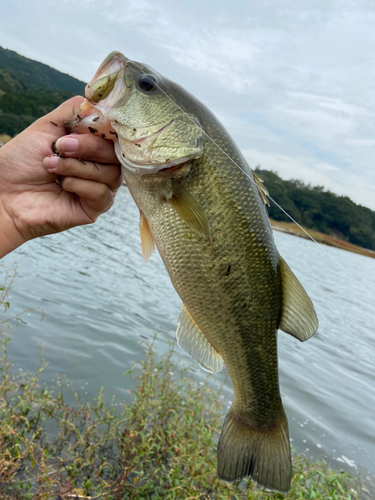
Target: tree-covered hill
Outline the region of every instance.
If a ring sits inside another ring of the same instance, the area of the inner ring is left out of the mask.
[[[0,66],[0,96],[7,92],[18,91],[23,91],[27,90],[27,84],[24,82],[9,70]]]
[[[325,189],[321,186],[311,186],[297,180],[283,180],[276,173],[258,168],[254,171],[264,179],[264,184],[273,199],[297,221],[305,227],[338,237],[349,242],[371,250],[375,250],[375,212],[363,206],[356,204],[346,196],[339,196]],[[280,221],[291,221],[280,209],[270,202],[269,213],[271,218]]]
[[[12,51],[0,47],[0,134],[15,135],[20,132],[36,119],[54,109],[65,100],[76,94],[84,95],[84,83],[70,76],[39,62],[31,60]],[[346,241],[375,251],[375,212],[354,203],[348,197],[338,196],[318,186],[313,187],[296,180],[285,181],[273,172],[257,168],[256,170],[263,179],[270,194],[290,215],[305,227],[339,237]],[[288,221],[287,216],[271,203],[269,211],[271,218],[280,221]]]
[[[83,94],[85,85],[84,83],[67,74],[62,73],[45,64],[24,57],[13,51],[0,47],[0,67],[10,72],[23,82],[27,82],[27,86],[45,87],[65,91],[69,91],[75,94]]]
[[[85,84],[69,75],[60,72],[44,64],[29,59],[9,50],[0,47],[0,134],[7,134],[13,136],[20,132],[34,121],[55,108],[67,99],[77,94],[83,95]]]

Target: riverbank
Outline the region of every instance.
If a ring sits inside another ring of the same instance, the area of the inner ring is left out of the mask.
[[[320,243],[338,248],[351,252],[360,254],[371,258],[375,258],[375,251],[369,250],[347,242],[335,237],[316,231],[305,229],[318,243]],[[270,219],[271,225],[274,230],[282,232],[307,239],[311,239],[304,233],[304,231],[293,222],[283,222]]]
[[[173,346],[161,358],[154,352],[153,343],[145,343],[144,360],[135,363],[124,376],[132,378],[123,385],[133,388],[131,402],[117,401],[101,389],[95,398],[83,401],[83,394],[78,394],[66,377],[57,375],[53,383],[41,384],[41,375],[47,364],[42,358],[35,374],[29,374],[19,371],[15,373],[7,355],[11,323],[0,314],[0,441],[0,500],[51,500],[86,499],[121,500],[139,498],[162,500],[174,499],[295,500],[325,499],[340,500],[359,500],[364,490],[358,477],[345,472],[332,469],[322,460],[314,461],[303,455],[293,455],[292,481],[289,494],[264,491],[250,480],[244,480],[239,484],[229,484],[219,480],[216,473],[216,448],[227,406],[225,398],[211,388],[208,376],[205,382],[199,382],[188,376],[188,368],[182,369],[180,363],[173,363]],[[10,306],[8,299],[15,275],[9,275],[6,269],[0,288],[0,310],[6,313]]]
[[[37,381],[44,365],[43,360],[35,376],[13,374],[6,355],[6,341],[0,347],[0,496],[9,500],[30,499],[105,499],[109,500],[137,498],[170,499],[305,500],[310,499],[359,500],[362,488],[359,479],[346,472],[333,470],[324,461],[313,461],[302,455],[293,455],[292,485],[288,494],[265,491],[250,481],[244,480],[239,484],[228,484],[217,479],[216,471],[216,447],[225,411],[223,398],[214,393],[207,382],[202,385],[194,381],[171,361],[173,350],[158,360],[150,344],[146,346],[145,359],[125,375],[134,378],[133,400],[130,404],[109,402],[101,390],[94,400],[82,404],[79,396],[64,377],[58,377],[52,387],[40,386]]]
[[[155,498],[238,499],[285,498],[280,496],[259,492],[250,485],[248,493],[244,492],[245,483],[234,489],[215,480],[217,438],[221,429],[222,419],[216,425],[210,420],[211,410],[209,394],[178,390],[178,382],[184,377],[178,358],[175,366],[164,364],[166,371],[147,371],[138,362],[132,374],[122,377],[123,372],[132,368],[131,361],[142,359],[140,348],[126,351],[121,346],[138,346],[140,334],[149,335],[151,331],[169,327],[167,338],[174,338],[175,321],[180,304],[177,299],[174,309],[163,309],[163,303],[173,304],[174,297],[154,267],[155,278],[146,280],[140,256],[126,267],[122,241],[135,242],[126,254],[130,260],[139,253],[138,234],[131,230],[136,214],[129,202],[129,211],[116,220],[116,207],[93,229],[88,226],[87,240],[83,240],[84,231],[79,230],[76,240],[67,232],[50,241],[32,240],[29,250],[30,260],[25,260],[23,252],[15,255],[19,259],[20,281],[12,290],[10,316],[21,309],[43,306],[47,315],[41,325],[39,314],[26,315],[12,333],[13,339],[7,344],[15,375],[21,369],[35,373],[35,363],[29,364],[30,358],[35,358],[40,341],[46,344],[46,357],[51,364],[37,378],[35,386],[30,377],[18,380],[19,390],[9,391],[0,374],[1,402],[7,397],[10,404],[0,409],[0,422],[4,423],[11,466],[19,475],[14,478],[12,500],[29,498],[55,500],[75,498],[75,492],[81,492],[81,498],[153,498],[145,488],[154,488]],[[354,476],[347,483],[339,468],[346,466],[334,459],[343,455],[367,466],[366,459],[357,452],[363,444],[359,439],[350,449],[338,445],[325,430],[331,426],[338,427],[343,416],[348,418],[348,424],[339,435],[343,441],[364,438],[368,444],[368,467],[360,469],[366,482],[373,455],[371,446],[373,398],[370,373],[374,372],[370,344],[358,343],[352,334],[358,322],[368,323],[371,340],[371,300],[373,283],[369,280],[365,295],[357,292],[358,312],[352,305],[350,315],[343,314],[339,297],[330,294],[328,312],[336,311],[345,320],[343,328],[332,323],[326,348],[313,348],[320,342],[308,342],[293,355],[294,340],[284,343],[280,335],[280,372],[289,415],[290,433],[299,451],[317,457],[317,451],[322,448],[333,469],[299,455],[300,465],[294,456],[293,487],[286,499],[329,498],[351,500],[359,498]],[[321,269],[322,278],[311,282],[312,291],[321,289],[329,272],[322,257],[316,267],[316,245],[278,233],[276,237],[281,253],[303,271],[306,261],[312,262],[308,272],[316,276]],[[116,295],[131,296],[133,303],[122,302],[122,307],[129,315],[138,297],[130,293],[140,277],[147,286],[139,296],[142,307],[135,308],[136,313],[146,314],[148,309],[147,296],[157,297],[158,314],[151,310],[149,322],[134,323],[134,335],[130,321],[122,324]],[[231,393],[217,373],[209,384],[217,388],[214,396],[222,406],[220,417],[225,413]],[[50,384],[56,372],[68,374],[78,391],[79,402],[75,402],[64,378],[60,377],[61,384]],[[69,285],[66,296],[57,296],[56,290],[64,290],[64,282],[76,280],[74,286],[81,299],[76,310],[77,296]],[[155,362],[168,350],[167,342],[160,341],[160,334],[155,344]],[[22,487],[46,488],[38,497],[15,492]],[[5,323],[1,324],[6,297],[0,291],[0,329],[7,330]],[[345,259],[354,259],[365,270],[374,263],[346,254]],[[135,385],[130,378],[144,372],[151,382],[143,386],[139,378]],[[334,283],[350,289],[350,282],[335,277]],[[30,436],[26,440],[17,425],[23,422]],[[60,497],[48,493],[48,486],[57,490],[63,485]],[[176,399],[168,392],[171,382],[177,390]],[[194,412],[197,402],[204,402],[206,409]],[[143,413],[138,414],[130,407],[131,399]],[[326,321],[323,308],[320,319],[324,333]],[[93,258],[81,250],[92,246]],[[218,396],[221,385],[226,396],[226,402]],[[56,288],[47,288],[50,273]],[[82,267],[83,260],[92,266],[91,272]],[[93,482],[102,481],[104,495]],[[98,255],[109,257],[95,266]],[[121,228],[114,238],[108,229]],[[48,261],[47,248],[51,249],[52,269]],[[167,392],[159,392],[160,380],[164,383]],[[174,319],[170,326],[165,323],[169,313]],[[111,333],[119,326],[120,333],[116,339]],[[77,274],[64,274],[60,271],[68,268]],[[120,486],[128,487],[122,495],[117,494]],[[89,271],[97,281],[86,281]],[[37,273],[43,258],[43,276]],[[65,322],[64,310],[74,322]],[[103,306],[95,313],[98,297]],[[85,397],[87,382],[93,389]],[[83,296],[87,298],[90,306],[86,311]],[[75,365],[79,367],[80,379],[74,373]],[[357,374],[352,385],[348,374]],[[292,259],[298,253],[303,255],[300,261]],[[130,194],[125,190],[120,190],[119,197]],[[42,289],[33,288],[36,282],[41,282]],[[95,358],[88,351],[94,344]],[[302,413],[294,411],[292,400]],[[199,372],[192,375],[203,382]],[[323,426],[319,425],[319,416],[324,417]],[[331,384],[327,385],[327,365]],[[107,259],[112,265],[102,268]],[[287,378],[291,365],[293,377]],[[57,258],[55,249],[63,249]],[[99,327],[97,338],[93,326]],[[121,454],[113,447],[118,443]],[[31,455],[23,454],[26,446]],[[106,389],[98,395],[101,385]],[[45,332],[51,332],[50,342]],[[314,365],[314,377],[309,376]],[[32,294],[37,300],[28,301]],[[363,498],[374,498],[372,493]],[[157,294],[160,287],[162,300]]]

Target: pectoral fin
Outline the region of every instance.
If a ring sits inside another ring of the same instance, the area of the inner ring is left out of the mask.
[[[178,325],[176,333],[177,341],[178,346],[184,350],[194,358],[201,366],[205,370],[211,372],[217,372],[222,370],[223,366],[223,359],[219,353],[208,341],[203,334],[185,306],[186,305],[182,304],[178,321]]]
[[[153,237],[149,228],[148,222],[141,211],[139,225],[141,241],[141,248],[143,260],[147,263],[155,248]]]
[[[282,317],[279,325],[279,329],[293,336],[299,340],[304,341],[310,338],[316,331],[318,327],[318,321],[313,304],[306,292],[296,277],[282,257],[280,257],[280,265],[282,280]]]
[[[171,198],[167,198],[167,201],[189,227],[193,231],[198,234],[203,236],[210,237],[210,228],[208,220],[201,207],[194,197],[174,179],[172,180],[173,186],[173,195]]]

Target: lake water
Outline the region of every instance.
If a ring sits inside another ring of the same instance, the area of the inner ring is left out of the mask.
[[[24,315],[21,323],[12,330],[12,341],[8,344],[10,359],[15,361],[14,369],[31,371],[39,364],[40,343],[44,344],[44,356],[49,365],[42,375],[43,381],[50,382],[56,373],[67,375],[83,398],[92,398],[101,386],[109,400],[114,394],[118,402],[129,399],[129,379],[122,374],[131,368],[133,362],[142,358],[144,347],[139,344],[143,337],[153,338],[154,331],[158,332],[156,349],[159,354],[168,351],[168,344],[174,340],[180,300],[173,288],[157,251],[146,265],[142,260],[138,230],[138,211],[125,187],[120,189],[113,209],[92,226],[82,227],[60,234],[31,241],[1,261],[9,268],[17,261],[19,274],[11,291],[11,315],[32,307],[42,309],[45,316],[42,322],[37,312]],[[283,333],[279,332],[279,355],[281,391],[285,408],[289,418],[290,434],[296,451],[312,457],[323,457],[336,468],[359,472],[366,482],[372,483],[375,467],[375,260],[280,233],[275,233],[276,242],[281,253],[307,290],[315,305],[320,323],[319,332],[304,344]],[[224,394],[229,402],[233,396],[229,377],[223,372],[212,376],[213,388],[224,386]],[[205,373],[185,354],[182,363],[191,364],[191,376],[203,381]]]

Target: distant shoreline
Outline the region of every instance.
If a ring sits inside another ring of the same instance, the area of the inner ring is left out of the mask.
[[[375,258],[375,251],[369,250],[347,242],[340,239],[336,237],[325,234],[314,230],[306,229],[306,230],[317,242],[338,248],[355,253],[357,253],[371,258]],[[293,223],[276,221],[277,220],[270,219],[270,222],[273,229],[274,230],[282,232],[307,239],[309,239],[307,235],[297,226]]]

